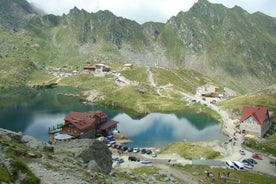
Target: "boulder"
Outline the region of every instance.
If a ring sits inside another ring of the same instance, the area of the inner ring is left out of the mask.
[[[37,149],[43,151],[49,151],[53,152],[54,149],[53,146],[47,143],[42,141],[38,141],[38,140],[30,136],[26,135],[22,137],[20,141],[22,143],[26,146],[32,148]]]
[[[86,144],[75,156],[77,157],[75,158],[80,158],[82,159],[84,163],[88,164],[88,168],[97,172],[101,172],[105,174],[109,174],[111,172],[112,166],[112,154],[110,150],[109,150],[107,146],[99,141],[95,140],[92,140]]]
[[[95,160],[90,160],[87,165],[87,168],[90,170],[97,172],[102,172],[101,169]]]

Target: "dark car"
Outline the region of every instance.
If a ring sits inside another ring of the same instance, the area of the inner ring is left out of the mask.
[[[239,151],[241,155],[245,155],[245,151],[243,150],[239,150]]]
[[[253,166],[254,166],[254,163],[248,159],[244,159],[243,161],[242,159],[242,163],[247,164]]]
[[[275,166],[276,166],[276,161],[275,160],[271,160],[270,163],[271,164]]]
[[[141,154],[145,154],[146,153],[146,149],[141,149],[140,153],[141,151]]]
[[[134,161],[139,162],[140,160],[140,159],[134,156],[129,156],[128,159],[130,161]]]
[[[123,163],[125,161],[121,158],[117,158],[115,161],[118,163]]]
[[[251,163],[253,164],[257,164],[257,161],[251,158],[246,159]]]
[[[147,150],[146,153],[147,154],[152,154],[152,151],[151,150]]]
[[[133,148],[128,148],[127,152],[128,151],[129,152],[133,152]]]
[[[116,148],[119,150],[121,150],[123,146],[122,145],[118,145]]]

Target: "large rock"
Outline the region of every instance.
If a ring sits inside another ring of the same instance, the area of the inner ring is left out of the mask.
[[[112,154],[111,152],[106,145],[98,141],[93,141],[91,140],[86,144],[80,152],[76,154],[77,159],[78,157],[81,158],[84,162],[84,163],[88,164],[88,169],[90,169],[97,172],[101,172],[107,174],[111,172],[112,166],[112,158],[111,160]]]
[[[53,152],[54,149],[55,148],[46,142],[40,141],[30,136],[26,135],[22,137],[20,141],[22,143],[26,146],[32,148],[37,149],[43,151],[48,151]]]
[[[18,142],[20,141],[22,137],[22,133],[20,131],[19,133],[15,132],[0,128],[0,136],[6,140],[9,141],[13,141],[11,140]]]

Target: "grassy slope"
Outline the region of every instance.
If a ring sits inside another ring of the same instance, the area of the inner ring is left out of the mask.
[[[25,59],[10,58],[6,58],[4,59],[0,59],[0,73],[1,71],[0,80],[0,87],[5,87],[13,85],[24,85],[26,82],[27,77],[29,73],[35,70],[35,67],[33,63]]]
[[[19,182],[23,184],[36,184],[40,183],[40,179],[36,177],[28,167],[26,163],[26,161],[30,158],[26,158],[28,157],[28,149],[20,144],[13,141],[6,142],[8,141],[0,137],[0,144],[3,149],[1,151],[9,158],[5,158],[10,160],[9,164],[10,164],[9,168],[7,169],[6,165],[4,166],[2,162],[0,165],[0,180],[1,182],[10,183]],[[40,153],[39,153],[34,150],[32,150],[36,155],[40,155]]]
[[[210,147],[202,146],[202,143],[200,142],[174,142],[162,148],[161,153],[167,154],[171,154],[176,153],[182,157],[186,159],[191,159],[189,160],[195,159],[195,160],[203,158],[208,159],[214,159],[221,155],[220,154],[220,153],[215,151]]]
[[[242,183],[274,183],[275,179],[276,178],[271,176],[260,174],[262,173],[253,173],[249,171],[245,171],[241,172],[242,171],[232,170],[219,168],[213,167],[215,168],[211,168],[207,166],[195,165],[188,165],[184,166],[176,165],[175,168],[182,170],[191,174],[196,173],[198,173],[197,177],[198,179],[207,183],[212,183],[212,177],[207,178],[206,175],[205,171],[213,172],[212,173],[215,178],[215,183],[228,183],[219,178],[219,176],[226,175],[228,174],[226,173],[231,173],[229,177],[233,179],[239,179],[241,184]],[[228,180],[228,182],[234,182],[237,180]]]
[[[242,95],[237,97],[230,98],[222,102],[221,103],[222,106],[227,109],[231,109],[234,113],[239,114],[241,113],[243,106],[249,105],[253,106],[257,106],[266,107],[275,114],[276,112],[276,102],[275,93],[276,85],[274,85],[269,87],[268,87],[260,91],[258,91],[254,93],[246,95]]]

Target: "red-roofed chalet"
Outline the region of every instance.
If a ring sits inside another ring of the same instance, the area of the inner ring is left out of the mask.
[[[260,107],[244,106],[242,112],[240,119],[240,129],[243,133],[248,134],[256,135],[258,137],[263,137],[268,130],[269,130],[272,125],[272,121],[273,113],[268,111],[268,109],[263,107]]]
[[[93,111],[95,112],[89,111],[91,112],[83,112],[85,113],[77,112],[71,112],[64,117],[65,122],[60,133],[66,134],[79,138],[95,138],[97,132],[98,133],[107,135],[108,131],[110,131],[116,128],[117,128],[117,124],[118,122],[112,120],[108,120],[108,118],[106,114],[100,111]]]

